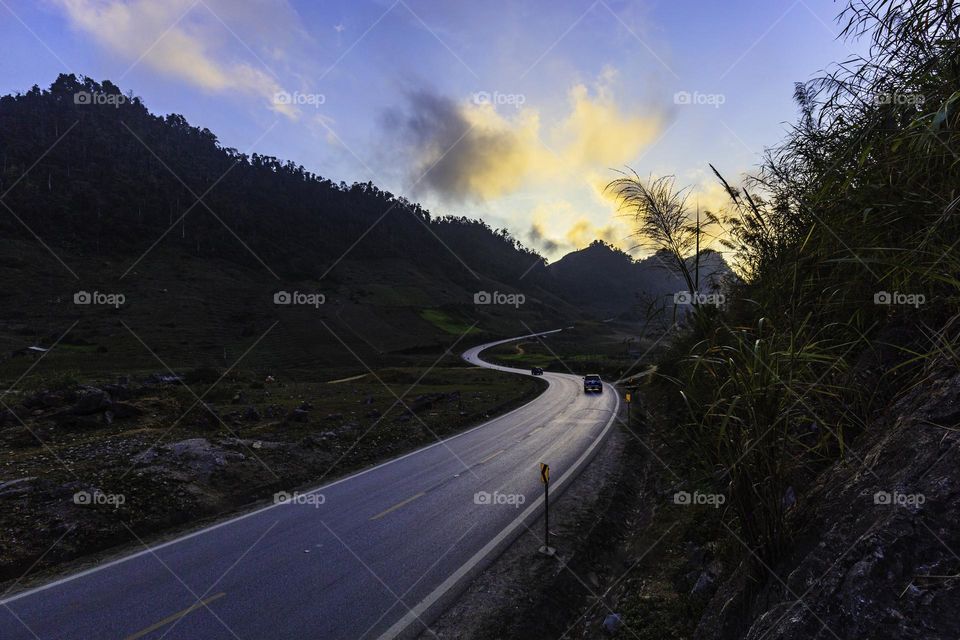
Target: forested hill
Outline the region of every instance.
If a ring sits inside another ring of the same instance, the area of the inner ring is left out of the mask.
[[[553,285],[562,291],[566,299],[582,308],[589,309],[605,317],[618,316],[635,320],[672,306],[672,295],[687,288],[681,276],[670,268],[671,258],[666,255],[653,255],[641,260],[636,260],[628,254],[600,240],[583,249],[569,253],[547,267]],[[701,254],[700,269],[700,291],[713,292],[731,274],[731,270],[720,253],[706,248]],[[696,271],[692,255],[689,259],[691,271]]]
[[[222,258],[254,266],[261,260],[282,277],[316,277],[327,272],[349,247],[352,260],[402,259],[457,280],[475,280],[472,270],[498,281],[513,282],[522,277],[531,286],[543,277],[543,259],[503,231],[494,231],[483,222],[458,218],[434,218],[422,206],[368,184],[335,183],[294,163],[255,153],[249,156],[221,145],[209,129],[192,126],[181,115],[153,116],[140,99],[109,83],[62,74],[46,91],[35,86],[27,93],[0,97],[0,190],[4,201],[22,222],[58,250],[108,256],[140,254],[163,236],[164,247],[176,246],[194,256]],[[31,235],[14,215],[2,215],[0,224],[4,234]]]

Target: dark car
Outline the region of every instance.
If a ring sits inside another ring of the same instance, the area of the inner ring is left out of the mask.
[[[602,382],[600,376],[596,374],[589,374],[584,377],[584,392],[587,393],[593,392],[602,393]]]
[[[539,367],[533,367],[531,370],[531,374],[534,375],[543,375],[543,369]]]

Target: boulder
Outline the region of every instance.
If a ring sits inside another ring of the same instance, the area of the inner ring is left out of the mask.
[[[107,410],[111,405],[111,396],[105,391],[95,387],[83,387],[78,393],[78,397],[71,409],[72,413],[80,416],[89,415]]]

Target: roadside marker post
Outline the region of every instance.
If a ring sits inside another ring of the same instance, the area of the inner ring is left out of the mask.
[[[628,420],[627,421],[628,427],[632,429],[633,427],[631,406],[632,402],[632,395],[629,391],[625,393],[625,401],[627,405]]]
[[[544,518],[545,524],[544,545],[539,550],[540,553],[551,557],[555,555],[556,550],[549,546],[549,477],[550,469],[548,464],[539,463],[540,475],[540,480],[544,487],[544,505],[545,511]]]

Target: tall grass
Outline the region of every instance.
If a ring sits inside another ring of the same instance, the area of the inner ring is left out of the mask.
[[[741,531],[763,565],[774,565],[791,543],[787,512],[804,479],[822,463],[843,457],[852,438],[869,427],[882,398],[856,382],[858,359],[870,350],[884,348],[900,355],[883,375],[899,377],[893,393],[923,382],[947,367],[960,367],[960,135],[960,7],[946,0],[856,0],[839,15],[844,37],[869,39],[869,55],[841,62],[818,80],[795,87],[800,118],[782,143],[766,151],[760,169],[736,186],[710,165],[728,196],[729,206],[710,215],[724,231],[723,240],[741,279],[730,288],[726,309],[711,311],[700,309],[691,316],[679,361],[666,368],[685,409],[681,433],[704,467],[727,492]],[[626,176],[617,182],[622,202],[643,214],[636,198],[651,200],[641,189],[622,190]],[[883,293],[913,295],[914,304],[883,304]],[[645,218],[638,214],[638,233],[658,236]],[[680,195],[656,192],[658,202],[676,202]],[[689,231],[690,220],[677,220],[673,227]],[[871,385],[881,389],[886,381],[876,378]],[[673,183],[654,183],[662,190]]]
[[[622,177],[612,181],[604,188],[619,201],[621,211],[632,218],[636,227],[635,237],[639,247],[670,255],[670,264],[666,265],[683,278],[690,292],[698,292],[700,284],[700,250],[702,240],[711,226],[717,223],[716,217],[707,212],[702,219],[698,208],[694,218],[688,204],[688,190],[675,188],[675,176],[666,176],[644,180],[634,171],[620,173]],[[692,253],[692,261],[685,258]]]

